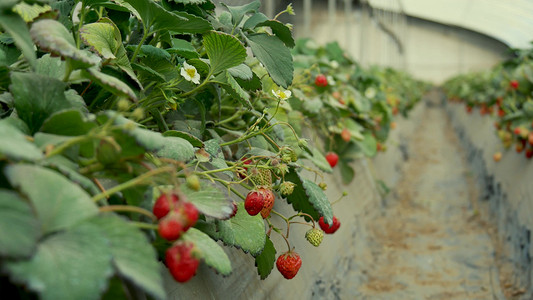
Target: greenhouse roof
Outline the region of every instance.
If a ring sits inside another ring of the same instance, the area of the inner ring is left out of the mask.
[[[396,11],[403,10],[407,15],[454,26],[457,26],[484,34],[499,40],[513,48],[526,48],[531,46],[530,42],[533,41],[533,1],[527,0],[430,0],[369,0],[370,5],[376,8]]]

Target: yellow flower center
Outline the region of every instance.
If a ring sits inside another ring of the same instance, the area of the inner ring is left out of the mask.
[[[188,68],[190,69],[186,69],[187,74],[192,78],[195,76],[196,72],[197,71],[193,68]]]

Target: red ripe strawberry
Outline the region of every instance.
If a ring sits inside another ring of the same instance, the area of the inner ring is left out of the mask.
[[[234,217],[236,214],[238,210],[238,207],[236,203],[234,202],[232,202],[232,207],[233,205],[232,210],[233,208],[232,213],[229,217],[230,218]]]
[[[247,174],[246,175],[248,168],[244,167],[244,171],[241,171],[237,172],[239,177],[242,179],[246,178]],[[244,163],[242,164],[248,165],[252,164],[252,161],[253,160],[242,157],[241,160]]]
[[[397,108],[396,106],[392,108],[392,113],[393,115],[397,115],[399,112],[398,106]]]
[[[261,188],[260,187],[259,192],[263,194],[264,200],[264,204],[262,210],[260,211],[263,218],[264,219],[265,219],[269,216],[272,209],[275,201],[275,197],[272,191],[268,189]]]
[[[467,114],[468,112],[469,114],[472,113],[473,107],[468,105],[466,107]]]
[[[502,153],[500,152],[496,152],[495,154],[494,152],[493,159],[496,162],[500,161],[502,157]]]
[[[170,195],[166,193],[162,193],[158,198],[155,203],[153,207],[153,214],[159,219],[160,219],[167,215],[172,208],[178,203],[179,199],[179,198],[176,193],[171,193]]]
[[[322,74],[320,74],[316,76],[315,81],[315,85],[319,87],[325,87],[329,84],[328,83],[326,76]]]
[[[179,211],[182,217],[182,224],[185,232],[186,231],[191,227],[194,226],[198,219],[199,214],[197,209],[192,203],[188,202],[184,202],[182,207]]]
[[[346,128],[344,128],[341,133],[341,137],[345,142],[349,142],[351,139],[351,135],[350,131]]]
[[[302,261],[298,253],[290,251],[279,256],[276,262],[276,266],[279,272],[287,279],[291,279],[296,276],[301,266]]]
[[[159,221],[158,228],[159,233],[161,237],[167,240],[172,241],[178,239],[185,230],[184,229],[180,215],[178,212],[173,211]]]
[[[244,204],[245,208],[249,215],[254,216],[261,212],[264,206],[265,201],[263,193],[262,193],[258,191],[250,191],[247,195],[246,199]]]
[[[377,142],[376,145],[376,151],[382,151],[383,146],[382,145],[380,142]]]
[[[523,151],[524,147],[523,143],[520,141],[515,144],[515,149],[517,153],[521,153]]]
[[[505,115],[505,111],[504,110],[500,108],[499,110],[498,108],[498,116],[500,117],[504,117]]]
[[[337,154],[333,152],[328,152],[325,157],[328,162],[332,168],[335,167],[338,162],[339,158]]]
[[[515,135],[520,135],[521,131],[521,128],[520,127],[516,127],[513,131]]]
[[[319,221],[319,225],[324,232],[328,234],[332,234],[336,232],[339,228],[340,227],[340,223],[338,219],[334,216],[333,219],[333,223],[334,224],[330,225],[326,223],[325,224],[324,217],[320,217]]]
[[[193,256],[193,251],[194,245],[190,242],[178,241],[171,247],[166,250],[165,257],[165,261],[168,268],[170,272],[176,281],[181,282],[185,282],[191,279],[195,274],[199,264],[199,260]]]
[[[527,150],[526,148],[525,154],[526,158],[531,159],[533,156],[533,148],[528,148]]]
[[[529,133],[528,136],[528,141],[530,145],[533,145],[533,131]]]
[[[516,80],[511,80],[509,83],[510,87],[515,90],[518,89],[519,85],[519,82]]]

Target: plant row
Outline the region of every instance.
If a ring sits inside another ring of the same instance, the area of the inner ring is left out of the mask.
[[[292,238],[306,238],[314,247],[320,244],[324,235],[336,232],[341,226],[326,195],[325,173],[331,173],[338,164],[345,184],[355,177],[350,162],[383,149],[395,114],[406,115],[422,95],[426,85],[392,69],[360,67],[335,42],[319,47],[311,39],[293,40],[291,26],[277,20],[282,13],[294,14],[291,6],[271,20],[259,11],[259,1],[240,6],[227,6],[217,15],[211,0],[7,0],[0,4],[0,155],[0,289],[20,297],[35,295],[43,299],[94,299],[143,293],[154,299],[165,298],[159,261],[163,261],[173,277],[182,283],[194,276],[201,261],[223,276],[232,273],[231,262],[220,243],[253,255],[259,278],[265,279],[275,266],[288,280],[296,275],[303,261],[291,244]],[[291,226],[309,226],[305,237],[289,237]],[[287,245],[274,245],[269,236],[279,233]],[[290,205],[294,213],[285,215],[275,208]],[[278,218],[285,226],[277,228],[271,218]]]
[[[532,98],[533,84],[533,49],[512,49],[512,57],[486,71],[466,74],[449,79],[444,85],[449,101],[464,103],[466,111],[471,114],[474,108],[478,108],[481,115],[495,118],[494,127],[505,149],[513,147],[517,153],[522,153],[530,160],[533,156],[533,102]],[[499,161],[502,156],[501,152],[495,152],[494,161]]]

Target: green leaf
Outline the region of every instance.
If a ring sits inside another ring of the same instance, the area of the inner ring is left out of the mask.
[[[146,236],[140,230],[114,214],[109,213],[94,218],[87,222],[99,228],[103,235],[108,241],[107,247],[111,253],[113,264],[120,275],[132,281],[138,287],[147,292],[157,299],[165,299],[166,295],[161,274],[161,266],[157,260],[157,255],[154,249],[149,243]]]
[[[0,10],[6,10],[6,11],[10,9],[17,4],[20,0],[5,0],[1,2],[0,3]]]
[[[323,216],[327,223],[329,224],[332,222],[333,214],[331,205],[327,197],[322,189],[316,184],[312,181],[306,179],[302,179],[303,187],[308,198],[308,200],[321,216]]]
[[[228,71],[224,74],[223,81],[224,79],[227,84],[228,85],[223,85],[223,88],[234,98],[235,98],[245,106],[249,107],[247,108],[252,108],[252,105],[250,101],[250,96],[239,84]]]
[[[115,2],[118,4],[128,8],[137,16],[141,18],[144,25],[150,32],[154,33],[163,30],[167,30],[179,33],[202,33],[212,29],[212,27],[207,20],[182,12],[171,12],[166,10],[158,4],[149,0],[121,0]],[[126,3],[130,5],[123,5]]]
[[[245,64],[241,64],[239,65],[228,69],[229,74],[234,77],[237,77],[244,80],[251,80],[253,77],[253,73],[249,66]]]
[[[231,14],[233,23],[235,25],[239,25],[243,19],[244,15],[250,12],[254,12],[258,10],[261,4],[260,1],[255,0],[255,1],[249,3],[241,6],[229,6],[224,3],[220,3],[226,7]]]
[[[86,45],[90,46],[92,50],[96,52],[105,59],[114,59],[116,58],[115,54],[120,46],[122,46],[120,34],[118,36],[118,40],[113,26],[111,23],[99,21],[99,22],[84,25],[80,30],[80,36],[83,41]]]
[[[41,14],[51,11],[52,8],[48,5],[46,5],[42,6],[35,3],[32,5],[28,4],[24,2],[21,2],[16,5],[13,9],[13,11],[20,15],[23,19],[25,22],[29,23],[31,22]]]
[[[351,166],[346,162],[341,160],[340,162],[339,160],[339,165],[343,184],[348,184],[352,181],[355,176],[355,172]]]
[[[339,42],[331,42],[327,44],[326,43],[325,49],[326,47],[326,52],[329,58],[329,60],[334,60],[338,62],[340,64],[346,64],[347,62],[346,58],[345,57],[345,53],[338,43]]]
[[[260,255],[255,258],[255,264],[257,268],[258,274],[262,280],[266,279],[274,268],[274,264],[276,260],[276,250],[272,242],[267,235],[265,245],[263,250]]]
[[[167,140],[160,133],[152,131],[146,129],[138,128],[134,122],[127,119],[122,116],[118,115],[113,111],[107,111],[105,114],[109,117],[115,117],[115,125],[125,125],[129,123],[133,123],[135,128],[130,130],[126,129],[122,130],[123,133],[129,136],[134,138],[138,145],[149,151],[157,151],[163,148]],[[118,143],[121,145],[123,143]],[[117,142],[119,141],[117,138]]]
[[[163,136],[168,137],[179,137],[184,139],[190,142],[192,146],[202,148],[204,147],[204,143],[199,139],[189,133],[181,131],[173,130],[168,130],[163,133]]]
[[[211,73],[213,74],[217,74],[229,68],[237,66],[244,62],[247,56],[245,48],[237,38],[231,35],[220,32],[211,32],[204,35],[203,39],[204,43],[204,46],[210,61]]]
[[[223,242],[227,245],[233,246],[241,249],[245,252],[249,252],[255,256],[259,255],[263,249],[266,241],[265,225],[261,215],[251,216],[247,213],[244,207],[244,203],[237,203],[238,209],[236,215],[232,218],[225,221],[217,220],[216,222],[218,231],[213,233],[213,238],[224,241]]]
[[[204,183],[199,191],[194,191],[186,186],[182,186],[181,190],[186,197],[188,201],[192,203],[197,207],[198,211],[207,216],[219,219],[228,219],[233,214],[234,206],[234,202],[230,198],[230,197],[217,188]]]
[[[255,28],[257,24],[264,22],[269,20],[267,16],[262,13],[258,12],[257,12],[247,19],[245,23],[243,25],[243,29],[250,29]]]
[[[165,141],[164,145],[157,153],[159,156],[169,158],[176,160],[185,162],[189,160],[194,157],[194,148],[188,141],[184,139],[179,137],[175,137],[171,136],[172,137],[164,137]]]
[[[333,171],[331,167],[325,158],[325,157],[317,148],[313,147],[308,147],[311,148],[312,154],[312,155],[308,154],[307,152],[303,152],[303,156],[308,159],[312,161],[318,168],[325,172],[332,173]]]
[[[122,95],[126,96],[132,100],[136,101],[137,97],[134,91],[125,83],[119,79],[113,76],[104,73],[95,68],[87,68],[89,69],[83,70],[83,74],[89,78],[94,81],[105,89],[114,94]]]
[[[39,223],[34,214],[29,204],[25,201],[16,193],[12,191],[0,189],[0,255],[15,258],[27,257],[31,255],[35,249],[40,234]]]
[[[175,53],[182,57],[187,58],[185,59],[198,58],[200,57],[198,53],[194,47],[191,43],[185,40],[175,38],[173,39],[172,40],[172,48],[166,49],[169,53]]]
[[[74,163],[70,161],[66,158],[60,155],[56,155],[46,159],[45,166],[57,171],[66,177],[73,182],[77,184],[92,195],[99,194],[101,191],[96,185],[93,181],[77,172],[77,164],[73,166],[69,165]]]
[[[25,135],[7,121],[3,120],[0,123],[0,136],[2,137],[2,141],[0,144],[0,156],[5,156],[10,159],[19,160],[27,160],[32,161],[41,159],[43,156],[42,152],[32,143],[28,141],[25,137]]]
[[[68,299],[99,299],[101,294],[106,290],[108,278],[112,275],[111,255],[108,242],[100,229],[91,224],[83,223],[77,226],[50,236],[38,245],[36,253],[30,260],[24,261],[9,262],[5,264],[5,268],[13,281],[24,284],[31,290],[38,293],[41,299],[45,300]]]
[[[220,141],[217,139],[212,139],[204,142],[205,148],[205,149],[210,155],[210,162],[215,168],[222,169],[228,168],[228,166],[224,157],[224,155],[220,146]],[[227,171],[223,173],[232,178],[234,177],[234,174],[231,172]]]
[[[18,15],[12,12],[2,11],[0,14],[0,25],[14,40],[16,45],[22,52],[25,58],[27,59],[31,66],[35,66],[36,60],[36,56],[31,36],[26,24],[22,18]]]
[[[194,243],[195,247],[198,251],[198,255],[203,259],[207,265],[213,268],[222,275],[229,275],[232,271],[231,262],[227,255],[224,251],[221,246],[216,243],[213,239],[203,232],[195,228],[191,228],[182,236],[183,240],[188,241]]]
[[[140,86],[141,86],[132,68],[125,49],[122,43],[122,39],[120,31],[116,25],[109,18],[101,18],[98,22],[84,25],[80,31],[80,36],[86,45],[91,46],[91,49],[96,52],[105,59],[110,60],[111,64],[118,66],[121,69]]]
[[[37,61],[35,72],[39,74],[55,78],[59,80],[63,80],[65,73],[65,62],[59,57],[52,57],[49,53],[39,58]]]
[[[308,180],[304,186],[305,179],[302,179],[298,173],[291,167],[289,171],[285,176],[285,180],[295,183],[296,185],[292,194],[287,196],[288,203],[291,204],[296,211],[307,213],[312,216],[314,220],[318,220],[323,215],[326,221],[331,222],[332,220],[332,214],[331,207],[329,204],[329,214],[327,208],[329,203],[320,203],[326,201],[324,193],[320,194],[314,187],[315,187],[321,190],[315,183],[313,187]],[[320,208],[328,214],[324,215],[320,214],[318,210]],[[314,196],[314,200],[310,198]]]
[[[51,52],[53,54],[58,55],[64,58],[68,58],[78,62],[80,67],[84,68],[96,65],[100,62],[100,58],[87,51],[78,49],[72,35],[60,22],[50,19],[44,19],[33,23],[30,32],[32,38],[36,44],[44,50]]]
[[[88,194],[77,185],[58,173],[38,166],[18,164],[19,165],[11,165],[5,168],[4,172],[9,182],[29,198],[32,203],[38,218],[41,222],[42,230],[45,234],[67,228],[85,219],[97,214],[98,210]]]
[[[365,133],[364,136],[364,140],[362,141],[354,141],[365,155],[370,157],[374,156],[377,152],[377,144],[376,139],[370,134],[372,133]]]
[[[60,135],[72,136],[76,136],[86,134],[92,129],[96,127],[95,123],[84,116],[80,111],[76,110],[62,110],[64,111],[59,111],[51,115],[43,124],[40,131],[42,132]]]
[[[207,2],[209,0],[168,0],[177,3],[187,4],[200,5]]]
[[[12,72],[11,77],[12,84],[10,88],[15,100],[15,107],[20,118],[25,121],[28,126],[31,130],[32,134],[39,130],[45,120],[52,114],[60,110],[69,108],[72,106],[66,98],[64,92],[66,85],[61,81],[57,79],[33,73],[26,73]]]
[[[260,23],[255,26],[256,27],[260,27],[264,26],[272,28],[271,29],[273,34],[277,36],[287,47],[292,48],[295,46],[295,42],[290,29],[287,26],[280,22],[276,20],[269,20]]]
[[[169,30],[176,34],[187,34],[185,33],[193,34],[204,33],[208,31],[213,29],[212,25],[206,19],[184,12],[175,11],[174,14],[186,19],[186,22],[182,24],[178,27],[169,28]]]
[[[293,77],[293,62],[292,55],[288,49],[279,38],[265,34],[248,35],[247,41],[251,48],[253,53],[265,67],[275,83],[285,88],[287,88],[292,83]]]

